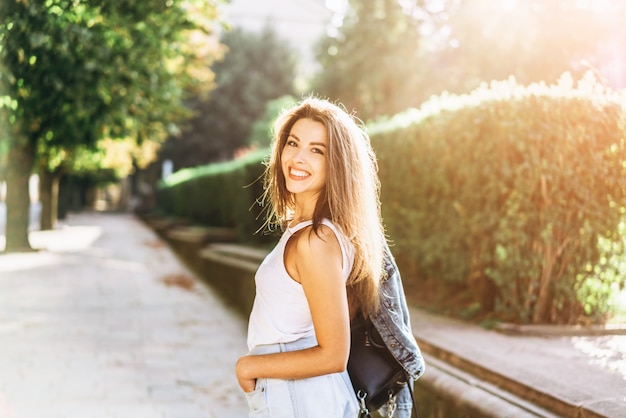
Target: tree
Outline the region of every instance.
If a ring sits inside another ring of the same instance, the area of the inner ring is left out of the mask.
[[[397,0],[375,0],[366,2],[352,1],[336,37],[327,37],[320,42],[317,56],[323,70],[317,76],[313,84],[313,89],[322,95],[340,100],[348,109],[355,109],[361,119],[367,120],[380,115],[390,115],[401,111],[414,104],[410,93],[416,90],[415,70],[418,66],[423,45],[419,32],[419,21],[412,17],[411,10],[402,8]]]
[[[248,138],[247,142],[251,147],[262,148],[269,148],[271,144],[274,124],[277,118],[285,109],[293,107],[297,104],[297,99],[293,96],[282,96],[268,102],[265,108],[263,115],[252,125],[250,134]]]
[[[0,103],[0,184],[5,180],[6,172],[8,165],[8,146],[9,142],[8,139],[9,125],[6,119],[7,113],[2,111],[2,106]],[[0,61],[0,75],[3,71]],[[0,101],[3,100],[0,92]],[[1,76],[0,79],[1,82]]]
[[[211,54],[200,55],[190,47],[190,34],[210,33],[209,24],[216,19],[213,2],[170,1],[165,3],[155,0],[117,2],[110,0],[50,0],[44,3],[8,0],[0,4],[0,58],[4,71],[0,74],[2,111],[6,113],[10,128],[7,177],[7,216],[6,251],[29,249],[28,232],[28,180],[38,156],[42,174],[50,173],[60,169],[65,156],[72,155],[73,148],[80,145],[94,146],[99,138],[131,138],[140,144],[147,140],[161,140],[174,131],[174,124],[187,114],[182,102],[187,87],[195,81],[205,82],[211,78],[198,79],[192,64],[201,61],[206,66]]]
[[[620,2],[603,2],[602,6],[591,2],[573,2],[569,0],[542,1],[538,0],[494,3],[488,0],[462,1],[458,8],[449,9],[448,34],[437,53],[432,55],[431,65],[439,71],[439,86],[443,78],[447,79],[447,90],[463,93],[473,89],[484,81],[505,79],[512,75],[520,82],[526,84],[542,81],[549,83],[556,82],[565,71],[576,77],[580,77],[590,69],[596,69],[596,75],[603,73],[609,76],[611,61],[608,54],[618,57],[623,47],[625,32],[621,23],[625,17],[626,6]],[[605,75],[600,77],[606,82],[611,83]],[[615,49],[617,43],[623,45]]]
[[[216,86],[207,100],[196,99],[189,103],[195,114],[180,138],[172,138],[165,143],[160,153],[160,160],[170,159],[175,162],[176,169],[231,159],[236,150],[246,145],[253,123],[262,116],[267,102],[280,96],[293,94],[296,65],[294,53],[286,42],[278,37],[272,29],[266,28],[260,34],[237,29],[225,33],[221,40],[227,49],[224,59],[216,62],[212,67],[216,77]]]
[[[622,23],[626,17],[626,4],[619,2],[573,2],[569,0],[544,1],[540,0],[496,2],[489,0],[418,0],[410,1],[388,0],[374,0],[370,2],[352,1],[336,36],[323,39],[318,46],[318,56],[322,69],[317,75],[314,88],[321,94],[341,101],[350,109],[356,109],[363,120],[396,113],[410,107],[418,107],[431,96],[445,91],[461,94],[474,90],[483,82],[506,79],[510,76],[525,84],[542,81],[555,82],[566,70],[577,78],[592,68],[607,85],[622,89],[626,84],[623,53],[626,30]]]

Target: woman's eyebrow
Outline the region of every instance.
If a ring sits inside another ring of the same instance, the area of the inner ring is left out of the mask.
[[[321,142],[312,142],[308,145],[324,147],[325,148],[327,147],[325,143]],[[299,137],[292,133],[290,133],[288,137],[292,137],[298,141],[301,142],[301,140]]]

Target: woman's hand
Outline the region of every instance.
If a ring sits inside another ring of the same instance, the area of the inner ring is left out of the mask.
[[[239,384],[243,391],[247,393],[251,392],[255,389],[256,383],[256,378],[247,377],[246,372],[248,369],[247,365],[249,364],[250,356],[243,356],[237,361],[236,368],[236,374]]]

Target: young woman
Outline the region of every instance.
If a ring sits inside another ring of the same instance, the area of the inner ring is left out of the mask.
[[[385,274],[383,258],[386,246],[379,205],[379,185],[375,158],[367,135],[351,116],[338,106],[322,99],[308,98],[279,117],[276,123],[272,154],[265,175],[265,201],[270,203],[269,223],[285,230],[280,241],[258,269],[255,279],[257,292],[249,322],[248,337],[249,354],[240,358],[236,367],[237,377],[249,403],[251,417],[357,417],[358,403],[346,371],[350,345],[350,317],[359,312],[366,315],[379,309],[379,282]]]

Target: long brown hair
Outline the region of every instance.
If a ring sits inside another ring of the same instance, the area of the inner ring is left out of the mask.
[[[378,292],[380,280],[384,273],[383,258],[385,237],[380,214],[380,184],[377,173],[377,163],[369,138],[361,123],[342,108],[326,100],[310,97],[280,114],[274,126],[274,138],[271,155],[264,174],[264,202],[269,203],[267,223],[270,227],[277,225],[283,227],[295,208],[293,196],[286,188],[286,183],[281,167],[281,155],[293,125],[300,119],[309,119],[321,123],[326,127],[328,136],[327,165],[327,183],[316,204],[313,216],[313,230],[317,231],[323,218],[327,218],[340,228],[353,245],[355,250],[354,266],[347,282],[351,312],[361,311],[365,315],[378,308]]]

